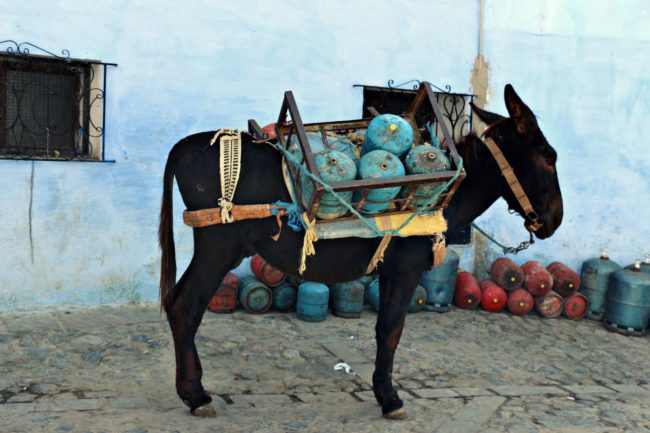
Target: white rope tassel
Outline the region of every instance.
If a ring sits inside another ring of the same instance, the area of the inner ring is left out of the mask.
[[[224,223],[232,223],[234,220],[232,216],[233,200],[240,174],[241,160],[241,133],[230,129],[224,129],[218,131],[210,142],[211,146],[218,138],[220,150],[220,180],[222,197],[218,200],[221,207],[221,218]]]

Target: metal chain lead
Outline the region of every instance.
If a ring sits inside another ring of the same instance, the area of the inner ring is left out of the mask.
[[[511,254],[515,255],[531,246],[534,242],[533,234],[534,233],[530,232],[530,240],[521,242],[518,246],[514,247],[509,247],[500,243],[474,223],[472,223],[472,227],[476,229],[487,238],[501,248],[504,254]]]

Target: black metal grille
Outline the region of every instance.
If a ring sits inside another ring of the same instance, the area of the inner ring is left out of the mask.
[[[414,80],[395,86],[391,79],[386,87],[359,85],[354,85],[363,87],[363,108],[362,117],[372,117],[368,107],[373,107],[380,113],[402,114],[407,111],[419,87],[420,81]],[[441,109],[442,114],[446,121],[453,139],[456,143],[462,137],[471,131],[471,108],[469,104],[473,99],[475,95],[450,92],[451,88],[447,85],[445,90],[438,88],[439,92],[435,92],[436,99]],[[422,125],[430,120],[434,122],[435,130],[439,134],[439,127],[436,123],[432,110],[424,105],[416,112],[415,119],[418,125]],[[403,84],[407,84],[416,83],[412,88],[402,88]]]
[[[103,160],[104,106],[106,64],[98,62],[70,59],[67,51],[63,50],[64,58],[40,49],[51,56],[31,55],[26,45],[39,48],[29,43],[18,44],[12,41],[2,41],[12,45],[0,54],[0,159],[56,159],[69,160],[74,159]],[[98,71],[103,74],[95,81],[95,75]]]

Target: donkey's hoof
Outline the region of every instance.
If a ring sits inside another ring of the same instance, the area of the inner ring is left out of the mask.
[[[386,419],[398,421],[405,420],[409,417],[408,416],[404,408],[400,408],[393,411],[387,413],[383,415]]]
[[[199,417],[210,418],[212,418],[216,416],[216,411],[212,404],[210,403],[205,405],[197,407],[197,408],[192,411],[192,415]]]

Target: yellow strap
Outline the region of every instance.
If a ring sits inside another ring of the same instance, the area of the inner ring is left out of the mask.
[[[378,264],[384,260],[384,253],[392,238],[392,235],[388,234],[389,235],[384,236],[381,241],[366,270],[366,274],[369,274],[374,271]]]

